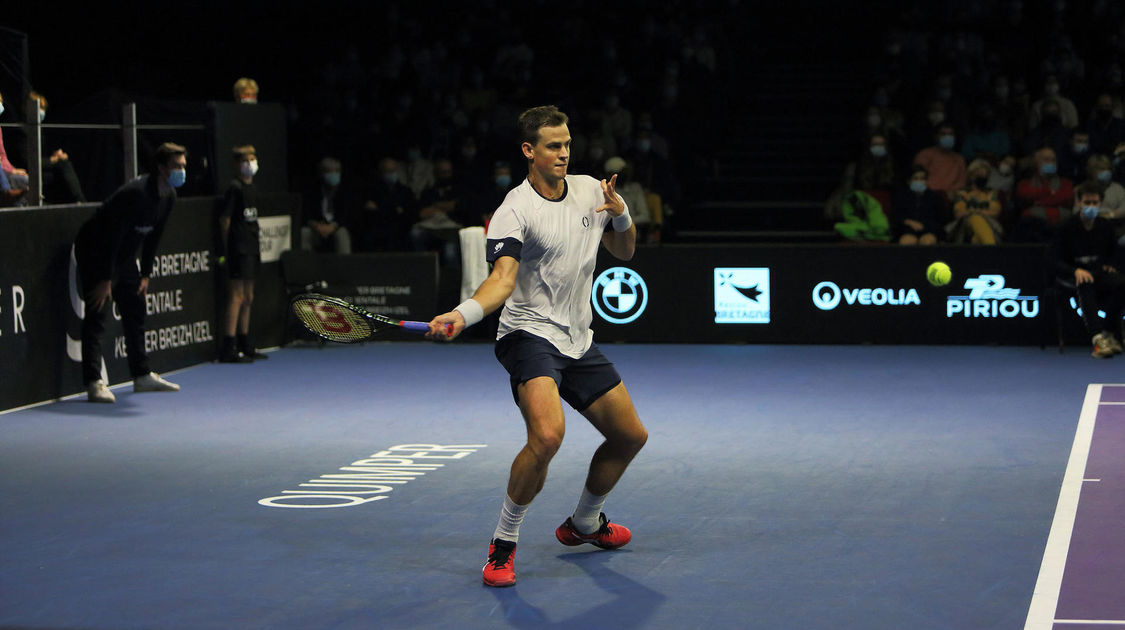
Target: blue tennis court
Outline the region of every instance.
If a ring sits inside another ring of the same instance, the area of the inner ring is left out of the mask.
[[[184,388],[179,394],[136,394],[118,387],[118,404],[98,406],[72,399],[0,415],[0,628],[688,628],[979,629],[1024,627],[1089,384],[1120,382],[1118,361],[1094,361],[1082,349],[1062,354],[1023,347],[605,345],[602,350],[616,363],[651,434],[647,445],[608,500],[606,514],[634,530],[634,542],[615,552],[559,546],[552,532],[574,507],[598,434],[571,411],[566,440],[521,530],[515,588],[489,590],[479,579],[512,458],[523,442],[523,427],[490,343],[436,345],[408,342],[282,349],[255,365],[204,364],[172,375]]]

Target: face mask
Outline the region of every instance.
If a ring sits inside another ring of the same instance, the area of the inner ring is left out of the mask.
[[[651,148],[651,140],[647,139],[638,139],[636,143],[637,150],[643,153],[647,153]]]
[[[239,103],[244,104],[257,104],[257,98],[252,96],[243,96],[239,98]]]
[[[1111,171],[1107,170],[1103,170],[1097,174],[1097,178],[1102,184],[1111,182],[1112,175]]]
[[[382,180],[388,184],[392,185],[398,182],[398,174],[395,172],[389,172],[382,175]]]
[[[463,148],[461,152],[463,156],[467,159],[472,159],[476,154],[476,148]]]
[[[925,181],[916,180],[912,180],[909,185],[911,190],[915,193],[920,194],[927,190],[927,186]]]
[[[883,157],[886,155],[887,151],[886,147],[883,145],[872,145],[870,148],[871,154],[875,157]]]
[[[1002,163],[998,168],[998,170],[1001,174],[1006,176],[1011,174],[1013,171],[1012,167],[1007,163]]]
[[[4,107],[2,103],[0,103],[0,114],[2,114],[4,110]]]
[[[45,119],[45,114],[46,116],[45,110],[40,110],[38,116],[40,125],[41,124],[42,124]]]
[[[1052,96],[1057,95],[1059,91],[1059,86],[1056,84],[1047,84],[1045,87],[1045,93]]]
[[[869,127],[878,127],[882,121],[880,115],[871,115],[867,117],[867,123]]]
[[[186,169],[177,169],[170,171],[168,178],[168,184],[174,188],[180,188],[186,181]]]
[[[257,173],[259,168],[257,160],[256,160],[241,162],[240,165],[240,173],[243,178],[252,178]]]
[[[1081,210],[1081,215],[1083,219],[1088,222],[1093,222],[1097,217],[1099,213],[1099,206],[1083,206]]]
[[[411,161],[415,161],[421,158],[421,152],[417,149],[408,151],[408,157]]]
[[[1009,95],[1009,88],[1006,86],[997,86],[995,89],[995,94],[998,98],[1002,99],[1006,99]]]
[[[497,175],[495,178],[495,182],[498,188],[508,188],[511,183],[511,175]]]
[[[952,96],[951,90],[947,89],[942,89],[937,92],[938,99],[944,101],[949,101]]]
[[[1040,169],[1040,173],[1049,176],[1057,174],[1057,164],[1053,163],[1046,163],[1041,165]]]
[[[324,173],[322,177],[325,184],[331,187],[335,187],[340,184],[341,176],[340,172],[327,172],[329,173]]]
[[[1088,148],[1088,144],[1076,143],[1072,145],[1073,152],[1077,154],[1082,154],[1087,152]]]
[[[939,146],[943,148],[948,150],[953,148],[955,144],[955,136],[951,135],[944,135],[939,138]]]
[[[930,112],[928,115],[928,119],[932,125],[937,125],[944,121],[945,117],[944,112]]]

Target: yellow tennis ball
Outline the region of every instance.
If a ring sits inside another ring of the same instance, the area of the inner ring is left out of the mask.
[[[943,286],[949,283],[952,278],[952,273],[951,269],[946,263],[939,261],[934,261],[928,268],[926,274],[927,279],[932,286]]]

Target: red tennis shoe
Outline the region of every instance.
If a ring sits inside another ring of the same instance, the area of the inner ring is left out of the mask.
[[[569,546],[575,546],[586,543],[592,544],[603,549],[617,549],[627,544],[631,539],[631,531],[626,527],[619,524],[610,524],[604,513],[599,514],[600,526],[595,532],[588,534],[582,534],[575,527],[570,517],[556,529],[556,538],[563,544]]]
[[[487,561],[483,568],[483,583],[492,587],[505,587],[514,585],[516,581],[514,570],[514,555],[516,548],[516,543],[496,538],[489,546],[489,552]]]

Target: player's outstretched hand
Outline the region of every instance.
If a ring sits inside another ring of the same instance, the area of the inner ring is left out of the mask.
[[[437,316],[429,322],[430,331],[425,334],[425,338],[437,341],[450,341],[458,336],[465,327],[465,322],[461,314],[456,311],[452,311]]]
[[[601,179],[601,185],[604,201],[603,205],[596,209],[597,212],[608,211],[612,217],[616,217],[622,215],[625,211],[625,205],[623,200],[615,191],[617,175],[615,172],[608,181]]]

